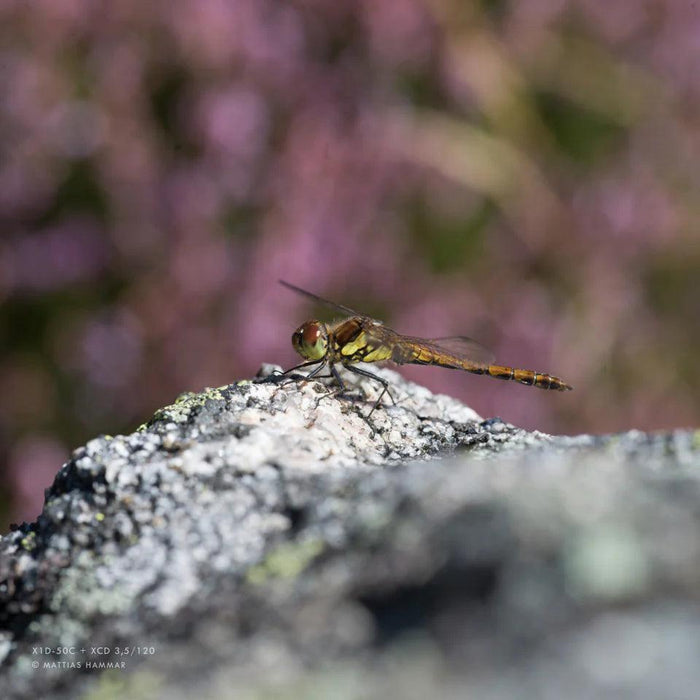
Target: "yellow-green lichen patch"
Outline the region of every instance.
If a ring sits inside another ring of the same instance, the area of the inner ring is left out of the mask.
[[[145,700],[162,697],[162,691],[165,679],[160,674],[149,671],[138,670],[132,674],[125,673],[120,669],[112,668],[102,672],[95,685],[82,696],[82,700],[121,700],[121,698],[130,698],[136,700]],[[128,657],[110,657],[103,662],[119,663],[120,661],[129,662]]]
[[[74,618],[80,620],[89,619],[96,615],[103,616],[125,614],[134,604],[134,582],[130,580],[105,584],[99,573],[100,564],[110,565],[108,561],[99,558],[87,550],[82,550],[74,560],[73,565],[65,570],[61,579],[48,601],[49,610],[69,614]]]
[[[265,559],[261,564],[251,567],[247,574],[247,581],[254,585],[259,585],[271,579],[281,579],[290,580],[295,578],[323,551],[324,545],[321,540],[313,539],[298,543],[285,543],[269,552]]]
[[[27,551],[33,551],[36,547],[36,534],[34,531],[30,531],[21,541],[21,546]]]
[[[156,411],[148,423],[141,426],[138,430],[144,430],[157,421],[164,421],[178,423],[183,423],[188,421],[191,415],[193,409],[205,405],[207,401],[216,400],[226,401],[223,392],[228,386],[223,386],[216,388],[207,388],[198,393],[186,392],[177,397],[174,403]]]
[[[578,597],[611,602],[629,600],[642,594],[651,583],[651,564],[642,542],[634,530],[614,524],[596,526],[581,533],[570,545],[565,553],[564,568],[567,575],[567,586],[570,592]]]
[[[700,450],[700,430],[695,430],[693,434],[692,443],[692,448],[695,450]]]

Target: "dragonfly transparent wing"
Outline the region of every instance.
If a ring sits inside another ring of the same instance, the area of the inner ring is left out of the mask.
[[[283,280],[279,280],[279,283],[298,294],[304,296],[309,299],[330,308],[340,312],[344,315],[349,316],[365,316],[343,305],[330,301],[296,286]]]
[[[490,351],[473,339],[462,336],[445,338],[429,339],[401,335],[392,333],[394,337],[386,340],[392,344],[392,360],[398,364],[406,364],[410,363],[439,365],[449,367],[458,366],[462,368],[462,363],[467,363],[474,368],[481,367],[487,367],[493,360],[493,355]]]
[[[493,352],[474,339],[464,336],[453,336],[455,337],[436,338],[428,340],[431,344],[437,346],[448,353],[453,354],[462,358],[485,364],[492,364],[495,360],[495,356]]]

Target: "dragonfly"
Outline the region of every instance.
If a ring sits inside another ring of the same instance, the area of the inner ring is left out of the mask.
[[[300,369],[317,365],[303,379],[319,377],[325,368],[330,373],[324,376],[335,378],[342,393],[346,393],[346,387],[337,369],[338,364],[353,373],[372,379],[382,385],[383,389],[369,415],[376,409],[385,393],[393,400],[387,380],[358,366],[362,363],[376,363],[390,361],[396,364],[430,365],[459,370],[549,390],[567,391],[573,388],[559,378],[548,373],[495,364],[492,354],[476,341],[463,336],[429,339],[401,334],[389,328],[380,321],[328,300],[280,279],[279,283],[294,292],[341,314],[343,319],[329,324],[318,320],[308,320],[296,329],[292,336],[292,346],[305,361],[282,374],[288,375]]]

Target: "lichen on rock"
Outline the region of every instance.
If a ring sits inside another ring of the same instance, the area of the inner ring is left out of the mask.
[[[377,394],[372,382],[349,380],[355,398],[333,396],[323,383],[259,378],[180,397],[132,434],[92,439],[59,470],[37,522],[23,524],[0,540],[0,646],[7,697],[74,697],[101,688],[100,675],[52,665],[35,670],[36,649],[109,647],[108,659],[118,659],[115,649],[153,647],[158,653],[129,656],[120,681],[125,689],[145,675],[159,680],[159,693],[174,698],[206,693],[294,695],[299,689],[350,678],[365,695],[400,694],[411,677],[415,691],[443,698],[467,681],[485,697],[538,696],[552,690],[551,664],[556,657],[558,691],[567,697],[608,696],[663,697],[662,688],[699,687],[696,641],[700,636],[698,608],[700,456],[696,432],[559,437],[521,430],[498,419],[485,420],[452,398],[437,395],[382,369],[397,403],[390,402],[368,415]],[[90,654],[75,651],[63,659],[86,664]],[[674,678],[652,659],[673,660]],[[620,643],[641,661],[634,667]]]

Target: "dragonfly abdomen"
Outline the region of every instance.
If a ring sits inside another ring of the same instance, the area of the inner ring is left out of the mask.
[[[478,373],[488,374],[489,376],[507,381],[516,381],[523,384],[549,390],[556,390],[561,391],[570,390],[572,387],[559,378],[548,374],[528,370],[496,365],[488,365],[483,371]]]
[[[441,366],[446,368],[459,369],[475,374],[486,375],[508,381],[516,381],[522,384],[550,390],[564,391],[573,388],[557,377],[541,372],[491,364],[474,362],[446,353],[435,352],[427,348],[417,348],[413,350],[410,362],[414,364],[435,365]],[[394,358],[396,362],[396,352]]]

